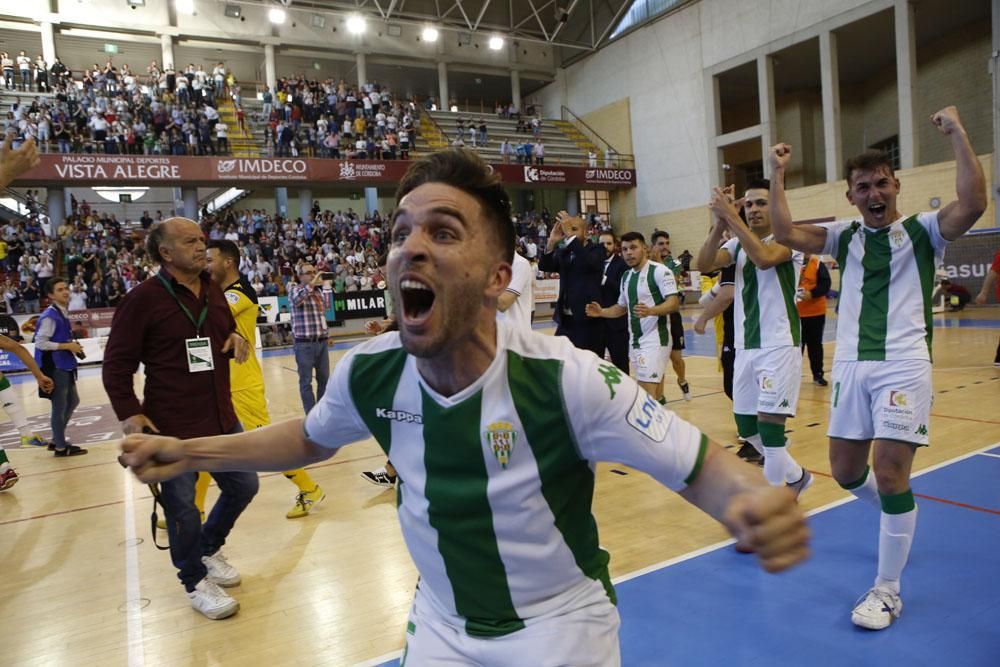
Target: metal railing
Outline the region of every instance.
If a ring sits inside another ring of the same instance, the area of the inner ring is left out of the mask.
[[[586,131],[587,137],[596,144],[597,148],[605,154],[599,155],[597,161],[599,165],[616,168],[634,168],[635,161],[633,154],[621,153],[580,117],[565,105],[561,105],[561,110],[565,120],[575,125],[582,126]]]

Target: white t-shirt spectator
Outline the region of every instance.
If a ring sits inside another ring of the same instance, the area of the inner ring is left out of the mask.
[[[519,254],[515,253],[512,265],[512,278],[505,291],[515,294],[517,298],[505,312],[497,311],[497,320],[504,322],[510,327],[531,331],[531,315],[534,305],[534,271],[530,262]]]
[[[221,121],[215,125],[216,134],[218,139],[228,138],[228,127],[225,123]]]

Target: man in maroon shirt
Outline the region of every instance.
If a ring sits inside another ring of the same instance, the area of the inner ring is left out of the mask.
[[[198,224],[183,218],[171,218],[153,227],[146,241],[147,251],[162,269],[127,294],[116,309],[104,357],[102,376],[104,386],[125,434],[152,432],[187,439],[242,431],[230,398],[229,356],[245,362],[249,349],[246,341],[235,332],[235,322],[224,295],[206,273],[206,244]],[[196,473],[186,474],[161,484],[160,494],[166,517],[171,557],[194,608],[212,620],[235,614],[240,605],[219,587],[239,585],[240,575],[219,552],[234,524],[258,490],[257,474],[240,472],[212,473],[222,493],[203,526],[194,500]],[[141,362],[146,368],[142,403],[134,392],[133,377]]]

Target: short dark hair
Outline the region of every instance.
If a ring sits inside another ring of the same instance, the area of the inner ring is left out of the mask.
[[[663,230],[655,230],[651,237],[651,243],[654,244],[656,243],[658,239],[662,237],[668,240],[670,239],[669,233]]]
[[[770,183],[769,179],[763,178],[756,178],[748,181],[746,185],[745,190],[756,189],[763,189],[769,191],[770,187]]]
[[[621,237],[621,241],[623,244],[627,242],[634,241],[639,241],[642,245],[646,245],[645,237],[642,233],[635,231],[625,232]],[[656,234],[654,233],[654,239]]]
[[[150,257],[156,262],[162,264],[163,259],[159,251],[159,247],[164,241],[167,235],[166,224],[167,221],[160,221],[152,226],[145,242],[146,250]]]
[[[224,239],[216,239],[209,242],[206,248],[213,248],[217,250],[221,256],[229,259],[238,265],[240,260],[240,254],[238,246],[233,241]]]
[[[50,296],[54,293],[56,285],[60,283],[69,283],[68,277],[60,276],[52,276],[46,281],[45,286],[45,295]]]
[[[614,241],[618,241],[619,240],[617,236],[615,235],[613,231],[609,230],[604,230],[606,231],[601,231],[598,236],[598,238],[605,235],[610,236],[611,236]]]
[[[504,261],[513,262],[515,242],[515,232],[511,219],[511,203],[501,183],[501,177],[478,154],[462,149],[451,149],[433,153],[418,160],[410,166],[400,183],[396,193],[397,207],[402,198],[421,185],[429,183],[443,183],[459,189],[476,198],[482,205],[496,233]]]
[[[879,167],[885,166],[888,170],[890,175],[894,177],[894,169],[892,159],[887,153],[877,150],[869,150],[850,158],[845,163],[844,172],[844,176],[849,188],[851,185],[851,178],[854,170],[875,170]]]

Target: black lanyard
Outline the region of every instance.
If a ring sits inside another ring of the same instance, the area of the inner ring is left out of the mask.
[[[205,295],[205,302],[197,320],[196,321],[190,310],[181,302],[172,286],[168,280],[158,273],[157,278],[161,281],[168,292],[175,300],[183,312],[195,327],[197,336],[201,337],[201,328],[205,321],[209,310],[208,299],[207,292]]]

